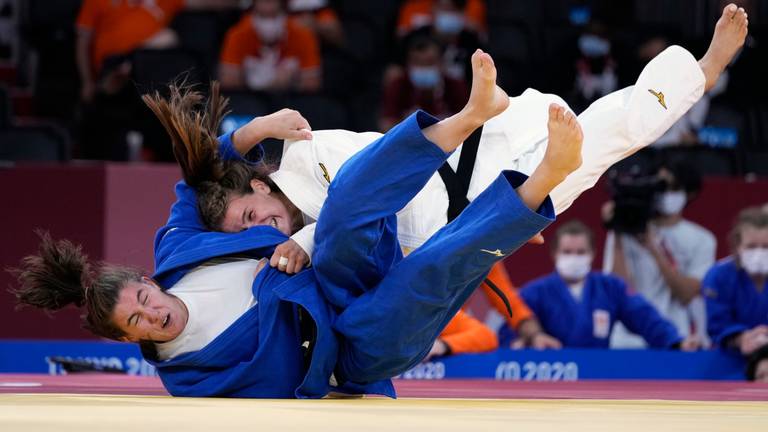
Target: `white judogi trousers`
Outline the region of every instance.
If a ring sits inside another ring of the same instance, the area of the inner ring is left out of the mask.
[[[552,191],[551,196],[557,214],[566,210],[581,193],[595,185],[602,174],[614,164],[655,141],[701,98],[704,92],[705,78],[695,58],[683,47],[673,46],[663,51],[644,68],[634,85],[610,94],[596,101],[578,117],[584,136],[581,166]],[[510,98],[510,105],[504,112],[488,121],[484,126],[468,194],[470,202],[490,185],[502,170],[515,170],[530,175],[543,159],[547,145],[548,106],[553,103],[568,107],[560,97],[528,89],[520,96]],[[327,195],[327,188],[343,163],[354,154],[382,135],[374,132],[358,133],[342,130],[313,131],[313,140],[286,141],[279,170],[269,175],[291,201],[311,220],[316,220]],[[416,249],[447,222],[448,194],[441,178],[436,174],[413,200],[398,213],[398,237],[403,247]],[[312,223],[292,237],[312,257],[314,228]],[[461,149],[449,158],[449,163],[456,170]]]

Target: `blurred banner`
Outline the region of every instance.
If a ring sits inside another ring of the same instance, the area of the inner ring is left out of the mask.
[[[404,379],[465,379],[470,378],[518,381],[572,381],[596,379],[696,380],[744,380],[744,363],[739,355],[717,351],[707,351],[694,353],[648,350],[611,350],[569,349],[544,351],[503,349],[491,353],[437,358],[419,365],[398,377]],[[143,360],[137,345],[107,342],[65,341],[0,341],[0,373],[37,373],[55,375],[66,374],[61,362],[69,361],[78,365],[91,364],[100,369],[120,370],[129,375],[156,375],[154,368]]]

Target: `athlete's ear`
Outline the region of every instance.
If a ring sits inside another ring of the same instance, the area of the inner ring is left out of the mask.
[[[142,283],[161,289],[160,287],[155,280],[148,276],[142,276],[141,279]]]
[[[250,184],[252,188],[255,192],[259,192],[267,194],[269,194],[271,191],[270,187],[264,182],[260,180],[256,179],[251,179]]]

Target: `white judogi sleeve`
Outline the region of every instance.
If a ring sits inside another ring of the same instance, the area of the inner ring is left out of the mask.
[[[315,222],[310,224],[306,225],[301,229],[292,235],[291,239],[295,241],[309,257],[311,264],[311,259],[314,248],[314,244]]]

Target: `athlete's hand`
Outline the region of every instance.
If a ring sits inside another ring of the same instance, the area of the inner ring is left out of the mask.
[[[297,111],[289,109],[283,109],[274,113],[265,116],[257,117],[252,120],[247,124],[236,131],[233,135],[232,140],[234,148],[241,154],[246,154],[255,146],[265,139],[272,138],[283,140],[308,140],[312,139],[311,128],[307,120]]]
[[[297,273],[305,267],[309,261],[309,257],[303,249],[294,240],[291,239],[277,246],[270,260],[270,266],[284,272],[291,274]],[[280,265],[281,257],[283,257],[283,261],[284,265]]]
[[[534,236],[527,241],[528,244],[534,244],[538,245],[546,243],[541,231]]]
[[[253,120],[260,119],[261,126],[266,134],[265,138],[269,138],[297,140],[307,140],[312,139],[311,128],[307,120],[297,111],[285,108],[273,113]]]

